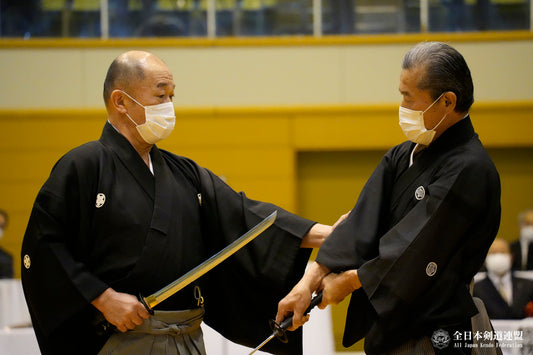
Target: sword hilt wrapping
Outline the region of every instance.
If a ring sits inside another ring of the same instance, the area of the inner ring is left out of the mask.
[[[270,320],[270,326],[273,332],[278,339],[284,343],[288,342],[286,331],[288,328],[292,326],[293,316],[290,316],[284,320],[279,324],[273,320]],[[322,302],[322,290],[316,296],[312,298],[310,304],[304,312],[304,315],[306,315],[316,306]]]
[[[154,311],[153,310],[150,306],[149,304],[150,302],[149,300],[150,296],[146,298],[144,298],[140,293],[139,295],[139,300],[143,305],[149,313],[150,315],[154,315]]]

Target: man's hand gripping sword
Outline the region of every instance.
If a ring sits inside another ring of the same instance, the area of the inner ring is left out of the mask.
[[[286,334],[287,329],[292,326],[293,317],[291,316],[284,320],[279,324],[271,319],[269,323],[272,330],[272,334],[267,338],[248,355],[252,355],[266,344],[272,339],[276,337],[284,343],[287,343],[288,341]],[[305,310],[303,315],[307,315],[315,306],[319,305],[322,301],[322,291],[320,291],[311,301],[307,309]]]

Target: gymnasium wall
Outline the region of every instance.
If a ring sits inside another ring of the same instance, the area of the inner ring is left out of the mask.
[[[445,34],[361,37],[188,40],[117,40],[105,42],[68,40],[0,41],[0,207],[10,212],[11,222],[0,244],[16,256],[16,276],[20,276],[20,245],[35,196],[58,158],[68,150],[87,141],[98,139],[106,117],[101,97],[102,83],[108,66],[117,55],[129,49],[149,50],[159,56],[171,67],[177,87],[174,100],[177,116],[175,132],[160,147],[191,158],[222,176],[237,190],[243,190],[252,198],[271,201],[302,215],[329,224],[352,207],[364,182],[387,149],[405,139],[397,123],[397,110],[401,98],[397,90],[402,56],[412,45],[423,40],[441,40],[449,42],[465,56],[473,74],[476,102],[472,109],[473,123],[494,160],[502,178],[502,219],[500,235],[509,240],[517,238],[516,216],[522,209],[533,208],[533,70],[533,34],[519,33]],[[339,307],[334,317],[336,339],[340,342],[344,317]]]

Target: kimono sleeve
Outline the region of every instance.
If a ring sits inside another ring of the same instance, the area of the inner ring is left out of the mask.
[[[297,216],[272,204],[248,199],[244,193],[237,193],[212,173],[200,167],[203,192],[203,204],[209,225],[207,236],[207,242],[213,252],[218,251],[276,210],[279,213],[275,223],[248,245],[209,273],[205,287],[206,323],[234,342],[251,347],[259,345],[271,332],[268,321],[275,316],[278,302],[286,295],[304,273],[311,250],[300,248],[301,241],[315,222]],[[301,331],[291,332],[289,343],[283,344],[275,339],[265,347],[265,351],[271,351],[277,354],[297,354],[302,352]]]
[[[457,292],[459,285],[466,296],[466,285],[479,268],[497,231],[499,223],[499,179],[496,171],[482,162],[454,159],[452,163],[444,164],[433,181],[429,183],[425,197],[421,200],[395,225],[379,239],[379,255],[361,266],[358,272],[364,291],[380,318],[385,319],[397,319],[423,295],[431,291],[434,295],[440,291],[443,300],[447,298],[446,293]],[[420,314],[425,311],[419,308]]]
[[[74,162],[79,156],[75,154],[67,154],[54,167],[49,178],[40,191],[34,204],[24,238],[21,253],[23,263],[22,268],[22,281],[27,302],[37,335],[48,335],[77,313],[91,305],[89,303],[108,287],[88,271],[82,262],[83,254],[79,247],[79,230],[85,227],[81,222],[82,206],[88,206],[83,188],[87,187],[84,181],[90,175],[85,171],[80,171]]]

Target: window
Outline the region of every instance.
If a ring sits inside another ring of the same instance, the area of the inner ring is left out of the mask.
[[[531,0],[24,0],[1,0],[0,5],[0,37],[10,38],[60,37],[91,38],[185,37],[263,36],[353,34],[402,33],[504,30],[531,30]]]

